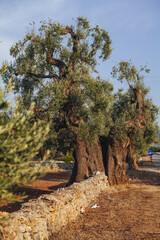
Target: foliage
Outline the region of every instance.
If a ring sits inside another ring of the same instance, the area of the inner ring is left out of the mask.
[[[7,200],[14,201],[16,197],[11,190],[15,186],[19,186],[25,183],[29,183],[34,180],[39,176],[42,171],[40,167],[36,169],[32,167],[30,163],[37,154],[42,146],[47,137],[49,130],[49,123],[44,128],[44,124],[40,120],[36,121],[34,119],[34,104],[32,104],[29,110],[26,114],[22,114],[19,110],[19,102],[17,102],[11,118],[9,119],[4,118],[6,109],[9,105],[4,99],[4,95],[0,89],[0,153],[0,200],[3,201]]]
[[[36,33],[34,23],[31,32],[27,33],[23,40],[11,47],[10,54],[14,58],[14,62],[9,64],[3,78],[4,82],[8,84],[8,79],[11,75],[15,93],[17,92],[23,97],[26,108],[31,101],[35,101],[39,109],[38,118],[43,119],[48,119],[52,120],[52,127],[46,145],[51,147],[54,143],[58,150],[65,153],[74,147],[75,135],[79,133],[83,137],[88,141],[93,141],[95,136],[109,130],[105,128],[106,118],[109,114],[110,109],[113,98],[112,94],[113,86],[107,81],[102,80],[98,77],[94,79],[91,75],[91,71],[96,71],[97,58],[102,59],[104,61],[109,57],[112,51],[111,46],[111,40],[107,31],[98,27],[100,26],[91,27],[87,19],[79,16],[75,21],[74,26],[66,26],[49,20],[49,22],[42,21],[39,29]]]
[[[36,33],[34,23],[31,32],[27,33],[23,40],[17,43],[11,47],[10,52],[11,56],[16,60],[8,66],[4,76],[4,81],[8,82],[10,74],[13,78],[15,92],[21,93],[27,97],[27,95],[32,93],[39,85],[45,85],[45,79],[54,79],[55,85],[57,82],[57,76],[59,76],[57,65],[61,62],[64,67],[70,71],[74,59],[74,66],[84,64],[90,67],[94,70],[97,63],[97,56],[103,60],[105,60],[111,55],[111,41],[108,32],[103,29],[101,29],[97,26],[91,28],[87,19],[82,17],[80,17],[75,20],[76,26],[65,26],[59,23],[56,23],[49,19],[49,23],[43,20],[37,34]],[[49,62],[49,54],[52,54],[57,61],[55,65]],[[77,51],[73,52],[73,47],[75,47]]]
[[[106,30],[99,28],[99,26],[91,27],[88,20],[80,16],[74,21],[74,25],[69,26],[51,21],[42,21],[40,27],[37,32],[33,23],[31,31],[27,33],[23,39],[11,47],[10,54],[15,60],[8,65],[5,72],[2,72],[6,65],[2,66],[1,72],[5,83],[8,84],[8,80],[12,75],[12,80],[15,93],[19,93],[23,99],[23,103],[26,109],[32,101],[36,101],[36,107],[35,118],[52,122],[49,137],[45,143],[46,147],[56,146],[57,151],[61,151],[66,154],[70,149],[75,147],[76,137],[79,136],[91,144],[98,135],[110,136],[120,141],[126,141],[128,137],[134,146],[136,151],[140,151],[153,141],[157,127],[155,123],[158,110],[146,96],[148,90],[144,84],[142,72],[148,73],[149,71],[146,66],[142,67],[138,70],[131,62],[121,61],[118,66],[113,68],[112,75],[122,82],[127,81],[129,87],[128,91],[124,93],[120,90],[114,97],[112,93],[113,89],[112,83],[101,79],[98,75],[94,78],[92,75],[96,70],[97,61],[108,59],[112,51],[110,36]],[[138,126],[142,123],[137,121],[138,117],[142,118],[141,122],[145,123],[143,128]]]
[[[58,151],[61,151],[66,154],[67,151],[74,147],[75,137],[75,132],[88,141],[92,142],[97,134],[103,134],[109,130],[106,127],[106,119],[109,115],[109,111],[111,107],[111,103],[113,98],[112,93],[113,86],[107,81],[104,81],[98,78],[95,79],[89,75],[88,70],[84,66],[80,68],[76,69],[65,77],[59,80],[58,85],[56,89],[54,84],[48,83],[48,92],[52,90],[52,98],[49,105],[47,107],[51,119],[53,119],[52,126],[52,131],[50,135],[50,141],[56,146]],[[75,83],[72,86],[72,90],[67,98],[64,93],[65,90],[72,80],[72,79],[76,79]],[[43,101],[43,96],[40,100]]]
[[[155,141],[157,137],[158,127],[156,121],[158,113],[158,108],[152,102],[152,100],[147,98],[147,94],[149,90],[145,87],[144,82],[144,75],[143,77],[142,72],[148,73],[150,70],[145,67],[141,67],[139,71],[131,62],[127,62],[121,61],[118,66],[113,68],[113,77],[117,77],[118,80],[123,81],[127,81],[129,86],[129,90],[124,93],[120,89],[116,96],[116,100],[113,106],[113,115],[112,113],[114,124],[114,129],[113,133],[114,137],[120,140],[129,137],[133,146],[136,154],[142,154],[149,149],[151,143]]]
[[[154,145],[150,147],[150,151],[151,150],[154,152],[160,152],[160,146],[154,146]]]
[[[142,65],[139,70],[132,64],[131,60],[129,61],[122,61],[118,64],[117,68],[115,65],[113,68],[112,74],[115,79],[116,76],[117,80],[118,80],[122,82],[125,81],[127,81],[128,85],[129,85],[130,89],[136,88],[137,90],[141,90],[140,89],[146,93],[148,92],[148,89],[145,88],[144,83],[144,75],[140,74],[143,72],[148,73],[150,72],[150,68],[149,70],[145,64],[144,68]]]
[[[75,160],[73,156],[73,153],[74,149],[72,148],[70,152],[67,152],[67,154],[59,159],[59,160],[64,162],[67,163],[73,163]]]
[[[158,133],[157,131],[158,141],[160,141],[160,130]]]
[[[145,121],[145,125],[143,129],[139,129],[139,130],[132,133],[131,138],[132,143],[135,149],[135,153],[139,154],[143,154],[144,152],[148,152],[149,149],[151,144],[157,141],[157,132],[159,128],[157,123],[156,121],[158,113],[158,108],[151,102],[152,101],[147,99],[146,102],[147,104]]]

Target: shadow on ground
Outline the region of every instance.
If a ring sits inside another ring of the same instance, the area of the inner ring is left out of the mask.
[[[151,185],[160,186],[160,172],[148,169],[141,169],[137,170],[129,170],[127,173],[129,177],[133,179],[133,182],[134,180],[137,184],[140,180],[140,182],[145,184],[147,185]]]
[[[23,203],[27,202],[32,199],[38,199],[41,195],[46,194],[50,194],[54,191],[61,188],[65,187],[65,186],[68,181],[71,174],[71,171],[69,170],[65,170],[67,171],[57,172],[50,172],[48,173],[44,176],[31,185],[17,188],[14,192],[15,194],[19,195],[23,193],[27,196],[24,200],[23,198],[23,202],[8,203],[4,204],[1,203],[0,206],[0,211],[3,211],[11,213],[17,211],[21,208]]]
[[[36,199],[39,197],[44,194],[49,194],[58,189],[61,188],[65,187],[65,186],[68,181],[71,174],[71,170],[65,170],[67,171],[57,172],[50,172],[40,179],[35,183],[34,182],[31,186],[27,186],[20,188],[19,188],[14,192],[18,194],[25,192],[27,196],[23,201],[23,203],[27,202],[31,199]],[[137,170],[130,170],[127,172],[128,176],[132,179],[131,184],[143,183],[147,185],[151,185],[158,186],[160,185],[160,172],[152,170],[144,169],[141,169]],[[20,209],[22,207],[22,203],[20,202],[15,202],[17,203],[10,203],[2,205],[1,203],[0,207],[0,211],[3,211],[11,213],[16,211]]]

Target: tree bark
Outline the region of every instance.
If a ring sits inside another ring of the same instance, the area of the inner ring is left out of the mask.
[[[132,146],[131,147],[131,143],[128,148],[127,157],[126,161],[129,165],[129,169],[133,169],[138,170],[137,160],[133,157],[134,150]]]
[[[126,167],[127,147],[127,141],[125,142],[121,142],[121,143],[114,139],[110,137],[101,137],[100,139],[101,141],[103,157],[103,160],[105,168],[105,172],[108,177],[108,180],[110,185],[121,184],[129,183],[129,179],[127,175],[126,174]]]
[[[79,182],[83,180],[88,178],[88,177],[92,176],[95,171],[105,172],[105,170],[103,162],[102,151],[99,139],[97,138],[92,145],[92,146],[87,145],[85,141],[83,139],[82,140],[78,134],[76,138],[75,149],[74,147],[75,153],[75,162],[70,180],[69,179],[69,184],[71,184],[74,182]]]
[[[128,151],[127,147],[128,141],[121,143],[110,137],[100,137],[100,140],[96,139],[96,140],[92,146],[87,146],[84,140],[77,136],[75,146],[75,163],[73,168],[71,177],[68,184],[72,184],[74,182],[79,182],[93,175],[95,171],[105,172],[108,177],[109,184],[111,185],[120,184],[124,184],[129,183],[129,179],[126,173],[126,162]]]

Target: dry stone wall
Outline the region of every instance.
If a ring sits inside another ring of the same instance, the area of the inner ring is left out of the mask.
[[[23,204],[20,210],[11,214],[8,220],[4,221],[0,228],[0,240],[54,240],[54,233],[61,230],[62,228],[76,218],[79,214],[84,212],[86,207],[103,191],[106,190],[108,185],[107,176],[103,173],[96,172],[94,175],[86,180],[79,183],[75,183],[68,187],[60,189],[50,194],[46,194],[42,196],[35,200],[31,200],[27,203]]]

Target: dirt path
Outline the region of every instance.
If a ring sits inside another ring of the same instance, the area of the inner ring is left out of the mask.
[[[56,235],[54,239],[61,240],[93,240],[91,239],[100,240],[108,240],[112,239],[117,240],[129,240],[142,239],[146,240],[151,239],[160,240],[160,185],[159,187],[160,179],[160,172],[154,172],[148,171],[142,170],[144,171],[133,171],[129,173],[131,177],[135,176],[135,179],[132,180],[130,185],[126,186],[110,187],[106,192],[101,194],[99,197],[92,205],[97,204],[98,207],[94,208],[88,207],[85,213],[80,215],[80,217],[74,222],[69,224],[66,229],[62,232]]]
[[[38,180],[34,182],[30,185],[26,185],[26,186],[22,188],[18,188],[16,192],[16,194],[26,192],[24,193],[28,196],[27,197],[24,201],[25,202],[29,201],[31,199],[35,199],[42,195],[43,194],[49,194],[54,191],[65,186],[65,185],[69,180],[71,174],[71,170],[68,170],[61,169],[57,170],[54,170],[47,172],[45,176]],[[3,211],[11,213],[20,209],[22,205],[23,204],[19,202],[13,203],[6,202],[5,204],[1,202],[0,203],[0,212],[4,212]]]
[[[160,240],[160,171],[157,171],[145,169],[139,169],[141,170],[128,172],[131,180],[131,184],[126,186],[116,186],[108,188],[106,192],[101,194],[86,210],[86,212],[80,215],[76,221],[71,223],[62,231],[55,236],[53,240],[113,240],[130,240],[141,239],[146,240],[151,239],[156,240]],[[69,179],[72,170],[60,170],[56,172],[51,171],[47,173],[46,176],[31,185],[19,190],[20,191],[25,190],[28,195],[27,201],[32,198],[36,198],[45,193],[49,193],[60,187],[64,187],[65,184]],[[21,205],[19,202],[14,204],[0,205],[0,211],[5,211],[12,212],[20,209]],[[96,208],[91,208],[96,204]]]

